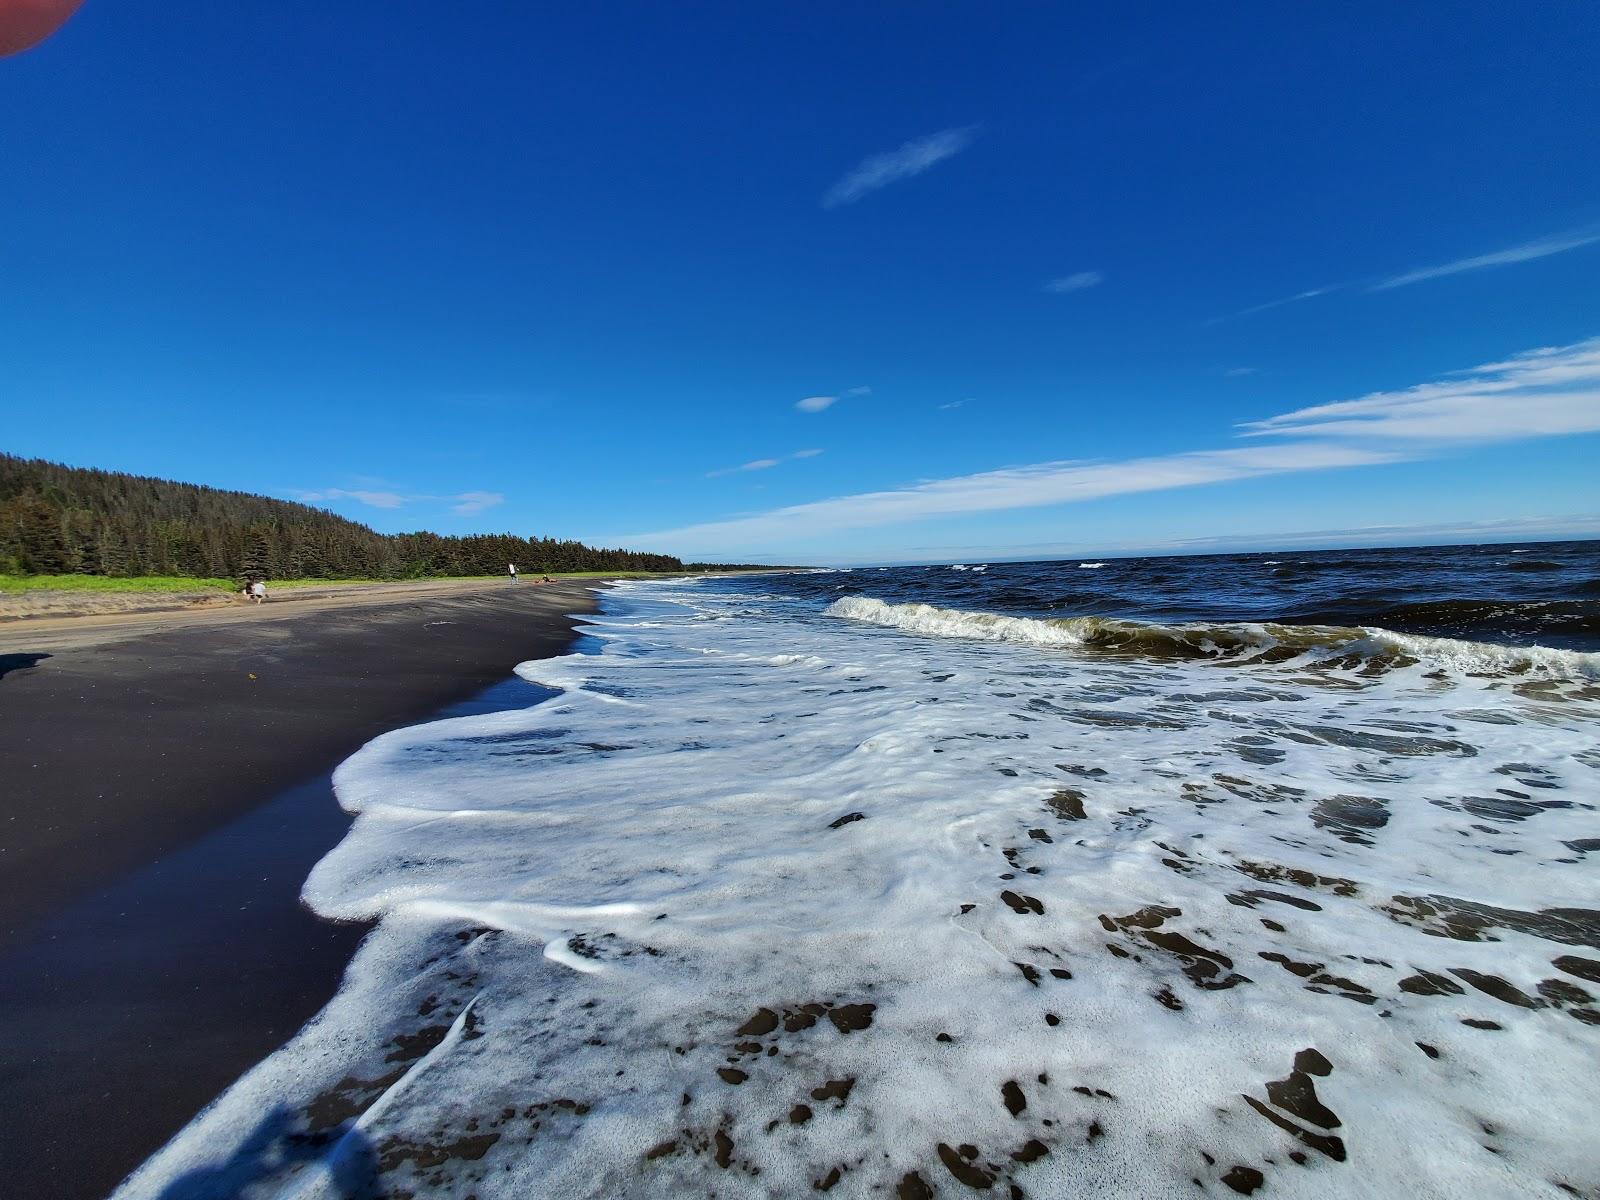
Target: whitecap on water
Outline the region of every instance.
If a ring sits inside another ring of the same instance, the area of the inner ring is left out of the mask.
[[[1600,1189],[1594,1120],[1600,1089],[1600,925],[1588,842],[1595,828],[1597,706],[1439,667],[1132,657],[827,618],[703,583],[624,585],[594,628],[604,652],[524,664],[522,675],[564,691],[539,707],[422,725],[377,738],[340,768],[335,783],[356,824],[308,881],[305,900],[325,916],[378,921],[325,1013],[227,1093],[123,1188],[130,1200],[204,1177],[226,1196],[474,1195],[488,1197],[897,1195],[1166,1196],[1252,1192],[1281,1196],[1556,1196]]]

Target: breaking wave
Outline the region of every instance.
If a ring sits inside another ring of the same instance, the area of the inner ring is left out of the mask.
[[[921,603],[893,604],[863,596],[845,596],[828,605],[825,615],[928,635],[1106,652],[1158,659],[1206,659],[1274,663],[1295,661],[1347,663],[1358,662],[1381,667],[1426,664],[1475,674],[1544,676],[1573,679],[1600,679],[1600,654],[1542,647],[1515,647],[1398,632],[1381,628],[1248,622],[1161,624],[1098,616],[1040,619],[940,608]]]

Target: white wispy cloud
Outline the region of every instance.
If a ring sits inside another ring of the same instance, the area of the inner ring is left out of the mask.
[[[1335,284],[1302,291],[1293,295],[1280,298],[1207,320],[1204,324],[1208,326],[1245,317],[1323,296],[1340,289],[1343,285]]]
[[[1437,266],[1413,270],[1395,275],[1371,285],[1370,291],[1388,290],[1424,281],[1476,270],[1520,263],[1566,252],[1600,242],[1600,229],[1591,228],[1552,235],[1495,252],[1456,260]]]
[[[1224,370],[1224,376],[1230,378],[1235,378],[1251,376],[1259,373],[1259,368],[1253,367],[1235,367]]]
[[[300,502],[312,504],[343,500],[352,500],[371,507],[391,509],[403,506],[409,500],[407,496],[388,491],[358,490],[335,488],[326,488],[317,490],[297,490],[292,493]]]
[[[451,498],[454,502],[450,506],[452,512],[462,515],[474,514],[504,503],[505,496],[499,493],[483,491],[472,491],[459,494]]]
[[[1600,242],[1600,226],[1555,234],[1494,252],[1460,259],[1436,266],[1412,270],[1390,276],[1364,285],[1368,292],[1385,291],[1443,277],[1488,268],[1516,264],[1578,249]],[[1204,321],[1207,326],[1248,316],[1327,295],[1331,293],[1362,285],[1358,283],[1338,283],[1306,290]]]
[[[937,406],[937,411],[948,411],[960,408],[969,402],[967,399],[963,399],[941,404]]]
[[[706,472],[706,478],[715,478],[737,473],[757,471],[769,469],[778,466],[781,460],[776,458],[764,458],[747,462],[737,466],[718,469]]]
[[[872,155],[865,159],[834,184],[823,196],[823,208],[833,208],[849,204],[892,183],[918,175],[969,146],[976,135],[978,126],[973,125],[948,129],[909,141],[894,150]]]
[[[823,449],[801,449],[783,457],[761,458],[732,467],[718,469],[706,472],[705,478],[716,478],[734,474],[768,470],[777,466],[786,461],[807,459],[822,455]]]
[[[1049,280],[1044,286],[1045,291],[1058,294],[1074,292],[1094,287],[1103,282],[1105,277],[1102,272],[1094,270],[1086,270]]]
[[[397,509],[412,503],[447,502],[451,512],[461,515],[471,515],[504,503],[505,495],[496,492],[472,491],[449,495],[442,495],[336,488],[325,488],[312,490],[296,489],[289,493],[302,503],[319,504],[341,501],[351,501],[371,507],[388,510]]]
[[[1270,475],[1399,462],[1437,455],[1462,444],[1600,431],[1600,342],[1599,338],[1568,346],[1537,350],[1419,387],[1302,409],[1241,426],[1242,437],[1294,439],[1107,462],[1055,461],[1009,467],[893,489],[844,496],[675,529],[628,536],[625,544],[679,549],[687,553],[753,550],[808,540],[839,530],[883,526],[950,516],[1080,502],[1110,496],[1198,486]]]
[[[856,398],[871,395],[871,388],[866,386],[857,386],[845,390],[837,395],[817,395],[804,398],[796,402],[794,407],[801,412],[814,413],[823,411],[835,404],[842,398]]]
[[[1309,407],[1243,425],[1245,436],[1287,436],[1421,442],[1494,441],[1596,431],[1600,429],[1600,337],[1566,347],[1538,349],[1440,381],[1393,392],[1378,392],[1356,399]]]
[[[628,535],[627,544],[645,548],[668,546],[696,548],[691,552],[737,547],[760,547],[834,531],[896,524],[932,518],[1078,502],[1116,495],[1179,488],[1279,473],[1390,462],[1404,457],[1396,452],[1322,444],[1293,444],[1225,449],[1105,463],[1051,462],[1006,468],[890,490],[859,494],[780,508],[772,511],[657,532]]]

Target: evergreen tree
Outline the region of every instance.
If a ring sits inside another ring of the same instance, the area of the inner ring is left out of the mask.
[[[264,526],[257,526],[248,533],[247,546],[240,565],[241,574],[247,579],[254,578],[264,579],[278,575],[274,570],[274,549],[270,530]]]
[[[590,547],[576,542],[503,533],[446,537],[426,531],[386,536],[322,509],[261,496],[0,454],[0,572],[50,574],[77,572],[106,575],[171,574],[220,577],[251,575],[266,578],[401,578],[502,574],[510,561],[526,573],[589,570],[682,570],[682,562],[671,556]]]
[[[18,514],[18,531],[21,543],[21,562],[24,572],[40,574],[69,572],[74,564],[63,530],[62,514],[37,495],[31,495],[24,498]]]

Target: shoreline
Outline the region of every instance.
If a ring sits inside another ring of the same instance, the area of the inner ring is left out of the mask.
[[[581,639],[581,615],[596,610],[595,579],[570,584],[477,586],[439,594],[201,614],[168,613],[109,623],[83,617],[50,631],[0,626],[0,753],[16,766],[0,844],[8,885],[0,895],[0,1000],[12,1018],[0,1035],[0,1084],[15,1105],[0,1142],[6,1151],[8,1189],[42,1199],[104,1196],[222,1090],[288,1038],[330,998],[367,927],[325,923],[299,905],[299,892],[309,868],[341,838],[349,820],[333,800],[332,768],[376,735],[421,721],[536,703],[547,694],[511,674],[517,663],[567,652]]]
[[[510,586],[505,576],[384,581],[360,581],[308,584],[289,581],[269,588],[267,603],[258,606],[236,593],[213,590],[173,591],[66,589],[0,593],[0,639],[12,633],[67,635],[95,630],[122,635],[136,634],[151,622],[150,629],[171,628],[176,621],[189,624],[248,620],[243,614],[256,613],[256,619],[344,607],[369,606],[480,592]],[[561,578],[546,585],[523,580],[517,586],[541,587],[600,584],[612,575]]]
[[[595,610],[594,582],[534,586],[501,582],[426,594],[405,591],[215,611],[45,621],[0,626],[0,757],[13,764],[13,798],[0,825],[0,854],[9,884],[0,897],[0,947],[16,939],[33,920],[253,808],[284,789],[330,769],[373,736],[423,718],[504,678],[517,662],[562,652],[575,636],[572,615]]]
[[[303,582],[291,580],[269,585],[267,603],[257,607],[235,592],[214,589],[176,590],[44,588],[0,593],[0,639],[19,630],[38,635],[58,635],[99,629],[119,633],[137,632],[151,619],[169,622],[186,617],[222,621],[249,619],[238,614],[254,612],[260,620],[289,604],[294,612],[393,602],[477,592],[510,585],[504,576],[374,581]],[[728,572],[592,572],[557,575],[548,583],[539,583],[532,572],[520,578],[517,587],[594,586],[625,579],[716,578],[735,576],[785,573],[797,568]]]

